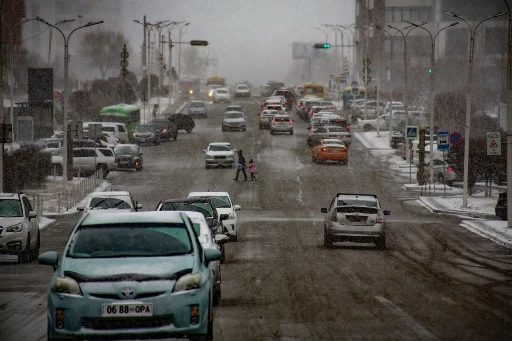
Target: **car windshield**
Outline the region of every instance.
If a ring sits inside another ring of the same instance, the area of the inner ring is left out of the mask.
[[[202,213],[205,218],[213,217],[213,209],[208,202],[168,202],[163,204],[160,210],[163,211],[192,211]]]
[[[205,106],[204,102],[191,102],[190,105],[190,107],[195,108],[204,108]]]
[[[224,117],[230,119],[243,118],[243,113],[239,112],[228,112],[226,113],[225,113]]]
[[[229,146],[225,145],[210,145],[209,147],[209,151],[231,151],[231,148]]]
[[[113,209],[130,209],[131,205],[125,200],[120,198],[110,197],[95,197],[90,200],[89,208],[90,210]]]
[[[108,258],[131,257],[157,257],[188,254],[192,252],[191,239],[185,225],[181,224],[129,224],[125,225],[116,225],[86,226],[82,227],[77,230],[68,253],[68,257],[79,258]]]
[[[137,125],[136,131],[141,132],[153,132],[155,130],[155,126],[153,125],[139,125],[138,127]]]
[[[215,207],[218,208],[230,208],[231,206],[229,198],[226,196],[217,196],[215,197],[211,196],[207,196],[212,202]]]
[[[20,201],[19,200],[11,199],[0,199],[0,217],[22,217],[23,215],[22,206]]]
[[[227,94],[228,92],[227,90],[219,89],[218,89],[215,91],[219,94]]]
[[[118,154],[128,154],[137,153],[137,148],[139,148],[135,145],[118,145],[114,148],[114,152]]]

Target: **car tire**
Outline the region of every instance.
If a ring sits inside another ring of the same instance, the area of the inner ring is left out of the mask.
[[[135,167],[135,170],[138,171],[142,171],[143,167],[142,165],[138,167]]]
[[[26,246],[24,251],[18,254],[18,262],[21,263],[27,263],[29,262],[31,258],[30,241],[30,233],[27,237]]]
[[[246,130],[246,128],[244,128],[241,130],[245,132]]]
[[[207,163],[205,166],[205,169],[209,169],[210,167]]]
[[[382,236],[375,241],[375,246],[376,244],[377,249],[381,250],[385,250],[386,246],[386,237],[384,236]]]
[[[272,130],[270,130],[270,133],[271,135],[275,135],[275,132]]]
[[[293,131],[290,131],[290,135],[293,135]]]
[[[318,163],[318,160],[314,157],[312,157],[312,162],[314,163]]]
[[[222,132],[225,132],[226,130],[223,126],[222,128]]]
[[[333,244],[333,240],[328,235],[325,229],[324,230],[324,246],[327,248],[332,248]]]
[[[103,178],[104,180],[107,176],[109,172],[108,167],[106,164],[103,164],[98,166],[100,167],[102,171]]]

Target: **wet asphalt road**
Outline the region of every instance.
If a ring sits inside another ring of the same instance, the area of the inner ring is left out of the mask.
[[[512,252],[459,227],[460,218],[432,214],[417,204],[400,186],[402,180],[387,169],[386,158],[377,151],[368,151],[355,138],[351,146],[348,165],[319,165],[311,163],[311,152],[306,143],[307,134],[306,123],[295,117],[294,135],[271,135],[257,126],[258,106],[253,99],[238,100],[247,110],[248,132],[222,132],[220,114],[226,104],[210,104],[208,119],[196,119],[196,128],[189,134],[180,131],[178,140],[144,148],[144,170],[140,172],[112,172],[108,177],[115,190],[129,190],[143,206],[143,210],[153,210],[161,199],[186,197],[192,191],[228,191],[235,203],[241,205],[239,242],[226,244],[226,261],[222,268],[222,299],[215,311],[214,340],[344,340],[348,339],[389,340],[504,340],[512,338]],[[46,331],[45,293],[52,270],[33,261],[29,264],[0,264],[0,340],[44,340]],[[384,208],[389,209],[387,250],[377,251],[372,244],[338,244],[332,249],[323,248],[323,216],[320,212],[338,192],[374,193],[378,195]],[[235,169],[205,169],[203,151],[209,142],[227,141],[243,151],[247,160],[254,159],[259,172],[257,181],[233,181]],[[42,231],[42,251],[62,249],[76,216],[60,218],[54,227]]]

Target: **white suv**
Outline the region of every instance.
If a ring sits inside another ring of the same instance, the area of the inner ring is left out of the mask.
[[[73,148],[73,169],[75,172],[86,173],[93,173],[97,170],[102,169],[104,177],[105,176],[116,167],[115,153],[112,149],[108,148],[82,147]],[[56,169],[57,174],[62,174],[63,166],[63,149],[53,153],[52,158],[52,164]]]
[[[219,215],[226,214],[230,217],[222,222],[227,231],[227,233],[231,238],[231,240],[236,242],[237,240],[238,225],[237,212],[242,208],[238,205],[235,205],[231,200],[228,192],[191,192],[188,197],[190,198],[195,197],[201,197],[210,199],[217,210]]]
[[[226,88],[216,88],[214,91],[213,98],[213,102],[216,103],[221,102],[225,102],[229,103],[231,102],[231,98],[229,92],[230,91]]]
[[[0,254],[11,254],[18,255],[18,262],[27,262],[39,256],[40,242],[40,237],[39,224],[36,214],[33,210],[30,201],[27,196],[23,194],[7,193],[0,193]]]
[[[250,97],[251,95],[251,91],[249,87],[245,84],[238,84],[235,86],[234,95],[236,97]]]

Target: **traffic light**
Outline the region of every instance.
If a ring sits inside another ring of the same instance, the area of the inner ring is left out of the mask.
[[[315,43],[314,46],[314,48],[321,49],[326,49],[331,47],[332,46],[328,43]]]
[[[208,41],[200,40],[191,40],[190,43],[191,46],[206,46],[208,45]]]
[[[431,68],[429,68],[427,69],[428,73],[432,73],[433,71],[433,69]]]

